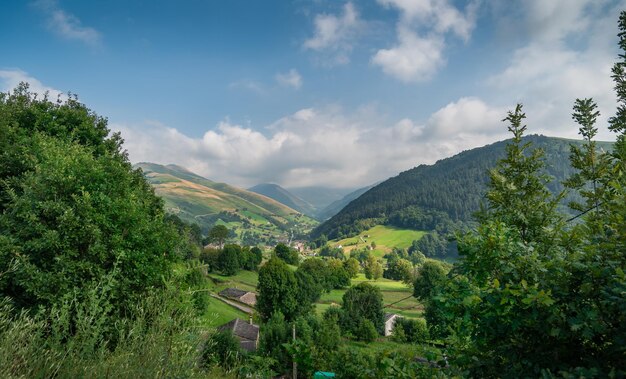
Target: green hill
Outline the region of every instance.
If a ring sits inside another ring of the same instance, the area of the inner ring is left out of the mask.
[[[314,239],[324,235],[330,239],[334,239],[354,235],[375,225],[390,225],[418,230],[450,229],[451,225],[470,221],[482,202],[488,178],[488,170],[494,167],[497,160],[503,156],[507,141],[501,141],[486,146],[462,152],[452,157],[441,160],[432,165],[421,165],[402,173],[379,184],[351,202],[337,214],[316,228],[311,235]],[[526,141],[532,142],[534,147],[544,149],[547,167],[546,172],[556,179],[548,187],[555,193],[563,189],[561,182],[572,174],[573,170],[569,163],[569,145],[580,141],[534,135],[525,137]],[[597,145],[606,150],[611,149],[612,143],[602,142]],[[570,195],[565,199],[564,204],[573,199],[574,195]]]
[[[162,165],[142,162],[134,166],[143,170],[145,176],[155,189],[156,193],[164,199],[167,211],[178,215],[181,219],[199,224],[204,231],[217,223],[225,224],[234,232],[238,241],[245,244],[268,243],[272,244],[277,241],[302,236],[311,230],[318,222],[268,197],[223,183],[214,182],[176,165]]]

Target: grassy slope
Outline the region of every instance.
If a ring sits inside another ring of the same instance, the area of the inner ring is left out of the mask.
[[[361,233],[357,236],[338,240],[334,240],[329,243],[333,246],[341,245],[346,252],[369,245],[374,241],[377,247],[372,251],[374,255],[380,257],[389,252],[395,247],[405,249],[411,246],[412,242],[421,238],[427,232],[406,229],[402,229],[391,226],[378,225]]]
[[[148,163],[141,163],[134,166],[142,168],[146,177],[155,189],[156,193],[164,199],[167,210],[190,222],[195,222],[205,229],[211,227],[216,221],[217,214],[225,210],[248,222],[225,220],[217,220],[218,223],[224,223],[241,238],[243,232],[257,234],[262,240],[267,241],[273,239],[288,238],[288,231],[293,230],[297,233],[306,233],[318,224],[315,220],[300,214],[294,210],[267,197],[222,183],[216,183],[176,166],[165,166]]]

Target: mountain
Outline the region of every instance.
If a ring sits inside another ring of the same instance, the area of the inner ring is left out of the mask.
[[[316,213],[316,219],[323,221],[328,219],[338,213],[346,206],[352,201],[356,199],[366,192],[370,189],[376,185],[372,185],[362,188],[358,189],[346,195],[342,198],[331,203],[321,210]]]
[[[311,204],[290,192],[284,188],[276,184],[267,183],[263,183],[250,188],[248,190],[265,196],[275,200],[301,213],[311,217],[315,217],[316,208]]]
[[[268,197],[223,183],[217,183],[196,174],[182,167],[174,165],[164,165],[142,162],[133,166],[137,168],[141,168],[145,176],[154,188],[156,193],[163,198],[167,212],[176,214],[185,221],[198,223],[205,232],[216,223],[225,223],[235,234],[239,242],[248,244],[269,243],[290,238],[293,234],[302,236],[316,225],[316,221],[287,206]]]
[[[486,146],[462,152],[452,157],[441,160],[432,165],[421,165],[404,172],[377,185],[347,205],[338,213],[320,225],[312,232],[311,237],[316,238],[324,235],[330,239],[353,235],[374,225],[385,224],[423,230],[432,230],[438,228],[443,224],[463,223],[472,220],[472,216],[484,201],[484,195],[488,178],[488,172],[504,154],[504,149],[507,141],[501,141]],[[546,173],[555,179],[547,186],[555,194],[563,189],[561,182],[575,172],[569,164],[569,145],[580,141],[533,135],[523,139],[533,143],[533,147],[543,149],[545,153]],[[611,142],[602,142],[597,145],[606,150],[611,150]],[[576,194],[569,194],[563,205],[575,198]]]
[[[323,209],[335,201],[341,200],[346,195],[354,190],[354,188],[335,188],[316,186],[311,186],[307,187],[299,187],[287,188],[288,191],[309,203],[318,211]]]

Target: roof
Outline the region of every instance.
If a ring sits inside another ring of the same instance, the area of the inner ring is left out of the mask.
[[[247,291],[235,288],[227,288],[218,293],[220,294],[219,295],[232,298],[239,298],[249,292]]]
[[[391,313],[386,313],[384,316],[384,318],[385,322],[386,322],[393,318],[398,316],[397,314]]]
[[[217,328],[221,331],[227,330],[231,330],[234,336],[247,340],[251,341],[256,342],[259,332],[259,326],[258,326],[237,318]],[[241,347],[244,347],[243,343]]]

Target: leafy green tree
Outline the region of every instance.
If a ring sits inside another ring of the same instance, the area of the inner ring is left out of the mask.
[[[445,283],[448,270],[446,268],[441,262],[431,260],[424,263],[418,270],[413,286],[414,289],[413,296],[422,301],[428,301],[442,289]]]
[[[352,331],[356,333],[360,324],[363,319],[369,320],[374,326],[378,332],[382,334],[384,323],[383,298],[379,288],[366,282],[364,282],[348,289],[342,298],[343,302],[342,308],[344,316],[343,321],[347,330]]]
[[[258,247],[255,246],[250,249],[250,252],[249,265],[255,267],[252,269],[256,270],[261,263],[263,258],[262,250]]]
[[[343,265],[350,278],[355,278],[357,277],[360,270],[360,266],[358,261],[354,258],[349,258],[348,260],[344,261]]]
[[[413,279],[413,265],[408,260],[401,258],[389,260],[388,259],[387,268],[383,273],[383,277],[394,280],[402,281],[407,283],[411,283]]]
[[[219,255],[218,260],[218,265],[221,271],[227,276],[235,275],[241,268],[241,262],[243,254],[242,249],[239,245],[233,244],[229,244],[224,246]]]
[[[383,271],[382,265],[378,259],[372,255],[369,255],[366,260],[364,264],[364,273],[367,279],[371,279],[376,280],[382,277]]]
[[[333,288],[337,289],[346,287],[350,285],[350,274],[346,270],[342,261],[338,259],[334,258],[327,259],[328,278]]]
[[[23,84],[12,93],[0,95],[0,215],[0,272],[6,272],[0,280],[0,293],[12,299],[17,307],[33,309],[58,303],[65,295],[74,294],[106,277],[110,278],[110,313],[113,320],[136,302],[138,298],[152,289],[163,287],[163,278],[170,276],[170,267],[178,241],[175,229],[165,219],[162,203],[140,172],[133,170],[121,147],[121,138],[116,134],[110,137],[106,122],[72,97],[66,102],[50,102],[47,98],[39,99]],[[13,270],[6,270],[11,262],[18,263]]]
[[[260,315],[263,320],[268,320],[271,315],[277,312],[282,313],[287,321],[292,320],[297,316],[302,306],[308,308],[308,304],[298,304],[298,282],[294,273],[283,260],[273,257],[260,268],[257,288],[258,292],[257,303],[257,309]]]
[[[291,248],[283,243],[276,244],[274,251],[275,255],[287,263],[293,265],[299,265],[299,255],[297,250]]]
[[[225,225],[219,224],[212,227],[209,231],[207,238],[209,243],[215,243],[221,248],[223,247],[225,242],[229,236],[230,231]]]

